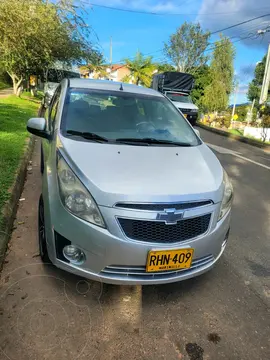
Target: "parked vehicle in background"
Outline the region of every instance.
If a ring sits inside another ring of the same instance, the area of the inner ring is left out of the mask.
[[[42,104],[43,106],[48,107],[49,104],[56,89],[61,81],[66,78],[68,79],[75,78],[80,78],[80,74],[79,72],[71,71],[63,69],[55,68],[52,68],[48,69],[45,75],[44,88],[44,98]]]
[[[41,257],[44,262],[50,261],[59,268],[92,279],[113,284],[157,284],[174,282],[197,276],[211,269],[223,253],[228,239],[233,191],[229,178],[214,154],[202,141],[196,132],[167,98],[160,93],[148,88],[108,81],[72,79],[62,81],[55,93],[44,118],[29,119],[27,128],[32,133],[43,138],[42,147],[41,170],[43,174],[41,195],[39,205],[39,244]]]
[[[197,121],[198,115],[198,107],[193,103],[191,98],[190,93],[194,85],[194,77],[190,74],[178,72],[166,72],[159,74],[154,75],[151,87],[156,90],[165,94],[184,115],[191,124],[193,127]]]

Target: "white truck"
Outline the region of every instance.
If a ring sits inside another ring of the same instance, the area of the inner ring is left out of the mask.
[[[190,94],[192,89],[194,85],[194,77],[190,74],[178,72],[166,72],[159,74],[154,75],[152,81],[151,87],[156,90],[162,93],[170,99],[173,103],[183,114],[191,124],[193,126],[194,126],[198,117],[198,108],[192,101]]]

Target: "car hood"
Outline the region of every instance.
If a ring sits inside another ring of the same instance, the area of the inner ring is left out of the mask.
[[[211,150],[204,144],[192,147],[146,146],[139,146],[96,143],[88,141],[80,141],[60,136],[58,144],[62,154],[73,170],[90,192],[99,205],[111,206],[120,201],[143,202],[171,202],[210,199],[215,202],[221,201],[223,190],[223,170],[218,160]]]
[[[178,108],[183,109],[193,109],[198,110],[198,108],[195,104],[191,103],[175,102],[172,103]]]

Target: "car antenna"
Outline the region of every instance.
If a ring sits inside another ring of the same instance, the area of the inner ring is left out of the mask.
[[[120,89],[118,90],[123,91],[124,89],[123,88],[123,84],[121,82]]]

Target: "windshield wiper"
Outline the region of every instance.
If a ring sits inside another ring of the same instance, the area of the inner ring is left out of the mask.
[[[70,135],[80,136],[86,139],[91,140],[97,141],[108,142],[108,139],[97,134],[90,132],[83,132],[72,130],[67,130],[66,133]]]
[[[114,141],[119,142],[129,143],[127,142],[133,143],[152,144],[162,144],[166,145],[179,146],[188,147],[193,146],[189,143],[181,142],[176,141],[166,140],[151,138],[119,138]]]

